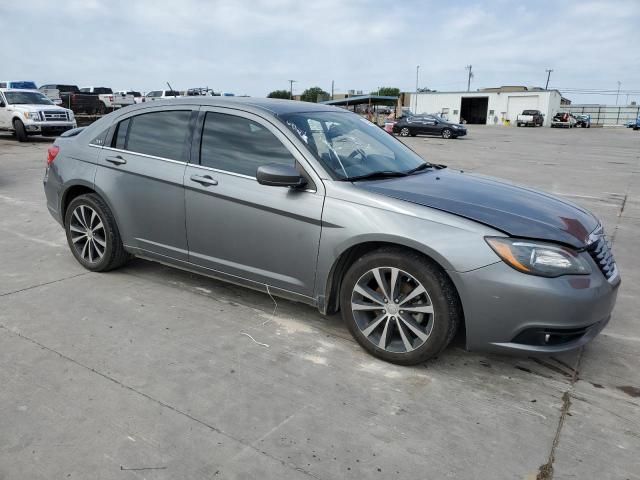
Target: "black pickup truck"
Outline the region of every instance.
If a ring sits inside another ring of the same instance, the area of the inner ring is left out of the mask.
[[[48,84],[40,86],[40,89],[57,89],[61,98],[63,107],[71,109],[75,113],[84,113],[92,115],[98,112],[101,106],[101,103],[97,95],[84,93],[81,92],[77,85],[53,84]]]

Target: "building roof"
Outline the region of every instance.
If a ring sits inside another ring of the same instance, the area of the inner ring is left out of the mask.
[[[395,103],[399,97],[393,96],[365,95],[361,95],[359,96],[355,96],[349,97],[342,99],[326,101],[321,103],[325,105],[344,106],[349,105],[368,104],[370,103],[375,104],[379,104],[393,102]]]

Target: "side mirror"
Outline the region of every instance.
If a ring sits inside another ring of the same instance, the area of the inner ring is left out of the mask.
[[[296,168],[290,165],[278,164],[274,163],[258,167],[256,176],[258,183],[269,186],[292,187],[302,187],[307,183],[306,179],[300,175]]]

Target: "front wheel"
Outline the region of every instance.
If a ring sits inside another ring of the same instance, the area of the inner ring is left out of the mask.
[[[68,244],[74,256],[79,263],[88,270],[100,272],[111,270],[123,265],[128,259],[129,255],[124,249],[122,242],[114,217],[106,203],[97,194],[85,194],[73,199],[67,209],[64,223]]]
[[[24,124],[23,124],[21,120],[17,119],[15,120],[14,121],[14,129],[16,137],[19,142],[26,142],[27,140],[27,135]]]
[[[340,296],[341,314],[353,336],[363,348],[373,355],[383,360],[398,364],[409,365],[423,362],[437,355],[448,345],[454,336],[462,317],[462,313],[458,296],[450,280],[440,268],[418,253],[392,248],[384,248],[363,256],[352,265],[343,279]]]
[[[405,137],[407,137],[412,134],[411,133],[410,129],[407,127],[403,127],[400,131],[400,136]]]
[[[443,139],[450,139],[452,136],[452,132],[450,129],[446,128],[444,129],[443,129],[441,134]]]

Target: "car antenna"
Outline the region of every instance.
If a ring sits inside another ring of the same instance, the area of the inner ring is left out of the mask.
[[[168,81],[166,82],[168,86],[170,91],[172,92],[174,97],[176,96],[174,91],[169,82]]]

